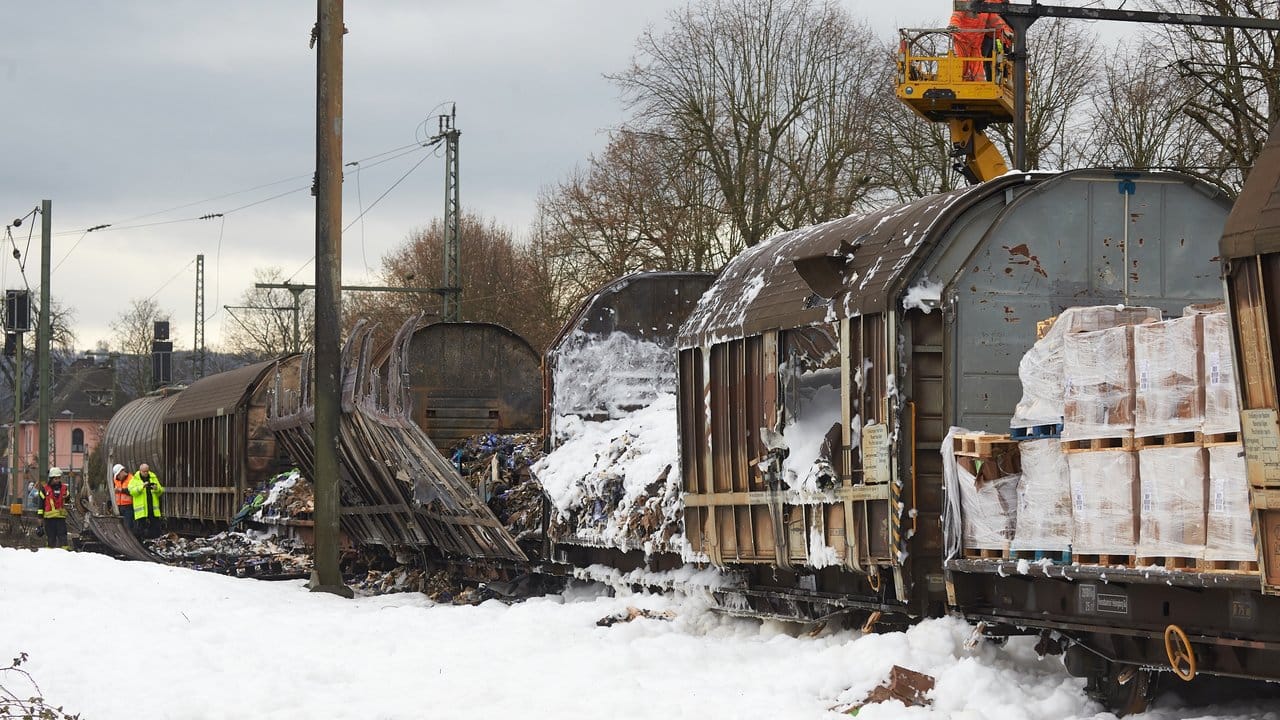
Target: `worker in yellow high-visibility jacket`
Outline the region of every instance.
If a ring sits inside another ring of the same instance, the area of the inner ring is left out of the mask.
[[[48,480],[40,489],[38,497],[39,503],[37,513],[43,520],[43,529],[49,548],[61,547],[65,549],[70,549],[67,535],[66,524],[67,511],[66,504],[69,494],[69,487],[62,482],[62,471],[57,467],[51,467],[48,474]]]
[[[144,463],[139,466],[138,471],[131,476],[127,488],[133,500],[135,531],[141,538],[155,538],[161,530],[161,497],[165,490],[155,473],[151,472],[148,464]]]

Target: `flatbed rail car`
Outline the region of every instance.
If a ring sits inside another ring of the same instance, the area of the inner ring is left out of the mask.
[[[1185,175],[1137,171],[1083,170],[1057,174],[1020,173],[867,215],[785,233],[739,254],[725,269],[679,333],[679,415],[686,535],[694,551],[749,578],[749,587],[720,594],[721,605],[767,615],[842,608],[884,621],[978,610],[997,581],[1039,588],[1040,581],[989,566],[944,565],[942,526],[943,492],[941,445],[949,425],[1004,433],[1021,392],[1017,363],[1035,339],[1036,323],[1070,306],[1128,302],[1180,314],[1184,306],[1221,297],[1216,244],[1231,204],[1215,188]],[[1117,634],[1128,634],[1129,616],[1108,622]],[[1154,591],[1173,591],[1164,579],[1149,579]],[[1216,586],[1242,582],[1214,576]]]

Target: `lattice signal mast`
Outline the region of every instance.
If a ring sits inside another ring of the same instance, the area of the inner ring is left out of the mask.
[[[456,104],[449,115],[439,115],[439,135],[445,142],[445,209],[443,225],[443,265],[441,294],[443,302],[441,317],[444,322],[457,322],[461,320],[460,231],[459,170],[458,150],[460,133],[456,126]]]

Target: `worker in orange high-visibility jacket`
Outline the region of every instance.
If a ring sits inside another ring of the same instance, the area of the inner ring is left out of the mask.
[[[51,467],[48,474],[48,482],[44,483],[39,492],[39,501],[38,514],[43,520],[43,528],[49,548],[61,547],[70,550],[67,534],[66,523],[67,512],[66,505],[69,495],[69,488],[62,480],[62,471],[56,467]]]
[[[155,473],[151,472],[148,464],[144,463],[139,466],[138,471],[131,476],[127,486],[133,502],[135,526],[135,533],[141,538],[153,538],[159,535],[161,527],[161,497],[165,490]]]
[[[116,464],[112,467],[115,502],[119,514],[125,527],[132,531],[134,526],[134,512],[132,495],[128,492],[128,484],[131,476],[122,464]]]
[[[975,13],[965,10],[954,10],[950,19],[949,26],[952,30],[953,51],[956,57],[965,59],[963,80],[972,81],[984,79],[983,63],[975,58],[982,57],[982,44],[987,21],[985,13]]]

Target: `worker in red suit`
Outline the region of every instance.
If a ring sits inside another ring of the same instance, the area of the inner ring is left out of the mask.
[[[989,58],[993,56],[998,42],[1007,48],[1013,31],[998,13],[977,13],[966,10],[953,10],[949,25],[952,30],[953,48],[955,56],[967,59],[964,66],[964,81],[980,81],[991,79],[991,62],[985,63],[977,58]],[[1005,0],[987,0],[991,2],[1005,2]]]
[[[57,548],[70,549],[66,527],[67,509],[66,505],[70,492],[68,486],[62,482],[62,471],[57,466],[49,469],[48,480],[40,489],[38,515],[43,519],[43,529],[49,548]]]

